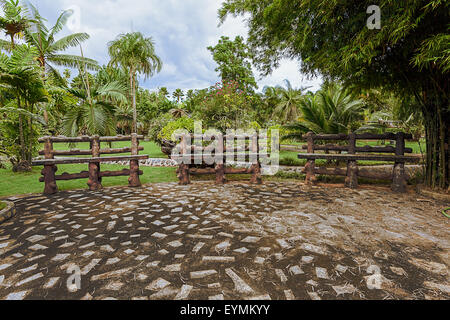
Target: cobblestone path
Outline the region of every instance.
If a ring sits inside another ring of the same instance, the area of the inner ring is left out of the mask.
[[[189,186],[173,184],[155,184],[136,189],[125,188],[109,188],[99,192],[79,191],[61,192],[52,196],[32,196],[10,199],[16,202],[18,215],[0,226],[0,299],[450,299],[449,263],[450,233],[449,220],[438,213],[445,204],[433,201],[424,201],[414,194],[396,195],[383,188],[354,190],[326,187],[309,188],[296,183],[267,183],[259,187],[237,182],[220,187],[209,183],[196,183]],[[81,273],[81,289],[68,288],[66,283],[77,265]]]

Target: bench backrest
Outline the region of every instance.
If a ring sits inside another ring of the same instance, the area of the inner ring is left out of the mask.
[[[374,134],[370,133],[353,134],[315,134],[311,132],[302,137],[306,140],[307,144],[301,147],[309,152],[307,153],[313,153],[316,151],[337,151],[348,152],[349,154],[362,153],[391,153],[397,155],[403,155],[406,153],[413,153],[412,148],[405,148],[405,139],[412,139],[412,135],[401,132],[395,133]],[[368,145],[364,146],[357,146],[357,140],[392,140],[396,141],[395,146],[372,146]],[[317,144],[316,141],[344,141],[348,143],[344,145],[332,144]]]
[[[88,155],[94,157],[99,157],[103,154],[116,154],[129,153],[136,155],[145,148],[139,146],[139,140],[145,138],[141,135],[133,134],[129,136],[102,137],[96,136],[86,136],[72,137],[58,136],[54,137],[50,136],[43,137],[38,140],[40,143],[44,143],[44,150],[39,151],[39,155],[44,155],[46,159],[54,159],[55,156],[73,156]],[[90,142],[90,148],[83,150],[78,149],[62,150],[53,150],[53,143],[80,143],[83,142]],[[131,147],[117,148],[101,148],[101,142],[118,142],[121,141],[131,141]]]

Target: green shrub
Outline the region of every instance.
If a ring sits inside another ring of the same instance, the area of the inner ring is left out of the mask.
[[[165,113],[160,115],[156,118],[151,121],[149,127],[148,136],[152,142],[153,141],[154,141],[160,144],[161,144],[161,142],[159,138],[159,135],[163,129],[169,122],[173,121],[173,117],[169,114]]]
[[[185,116],[181,117],[181,118],[168,122],[158,135],[158,140],[160,141],[164,139],[166,140],[173,141],[172,136],[175,131],[179,129],[185,129],[188,131],[192,133],[194,130],[194,120],[191,118]]]

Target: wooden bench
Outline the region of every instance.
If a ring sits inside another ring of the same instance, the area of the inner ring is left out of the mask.
[[[58,190],[56,181],[88,178],[88,186],[91,191],[98,190],[102,188],[101,182],[103,177],[129,176],[129,186],[134,187],[142,186],[138,175],[143,175],[143,171],[139,170],[139,160],[148,159],[149,155],[139,155],[139,151],[143,151],[143,147],[139,147],[139,142],[143,137],[136,134],[129,136],[102,137],[96,136],[64,137],[63,136],[51,137],[49,136],[40,138],[39,142],[44,144],[44,149],[38,153],[45,156],[45,160],[32,160],[32,166],[44,166],[41,177],[39,181],[45,183],[44,194],[55,194]],[[58,164],[88,164],[88,171],[72,174],[66,172],[60,175],[55,175]],[[100,171],[100,162],[130,161],[130,169],[125,169],[118,171]],[[90,142],[90,150],[84,150],[74,149],[68,150],[53,150],[53,143],[79,143],[82,142]],[[131,147],[119,148],[101,148],[101,142],[117,142],[120,141],[131,141]],[[71,158],[55,159],[55,156],[81,156],[84,155],[92,155],[88,158]],[[102,154],[120,154],[122,153],[131,153],[131,155],[101,157]]]
[[[316,174],[323,175],[331,175],[346,176],[345,185],[350,188],[358,188],[358,177],[368,178],[373,179],[392,180],[392,190],[395,192],[406,192],[407,177],[405,173],[405,162],[418,163],[422,158],[415,156],[405,156],[405,153],[413,153],[412,149],[405,147],[405,139],[412,139],[412,135],[401,132],[397,133],[373,134],[369,133],[355,134],[314,134],[310,132],[303,137],[308,144],[302,147],[308,152],[298,154],[298,158],[308,160],[303,172],[306,173],[306,184],[313,184],[316,180]],[[377,173],[371,172],[370,168],[359,168],[356,162],[361,160],[372,161],[383,161],[394,162],[394,166],[392,174]],[[334,168],[316,167],[315,159],[338,160],[347,161],[347,168]],[[395,140],[395,146],[357,146],[357,140]],[[317,144],[316,141],[346,141],[347,145],[327,144]],[[343,154],[329,154],[330,151],[347,152]],[[324,151],[327,153],[315,153],[315,151]]]
[[[179,164],[177,171],[177,176],[181,185],[185,185],[190,184],[190,175],[201,175],[216,174],[216,184],[222,184],[227,183],[226,174],[247,174],[251,175],[250,182],[256,184],[262,184],[261,171],[261,157],[266,157],[269,155],[259,151],[260,138],[257,133],[251,136],[239,135],[226,135],[220,134],[212,137],[205,135],[180,135],[176,138],[180,139],[179,150],[179,155],[173,155],[172,159],[176,160]],[[244,161],[252,163],[249,168],[237,168],[231,167],[229,162],[234,162],[236,161]],[[193,138],[199,141],[212,141],[209,146],[192,145]],[[212,164],[204,160],[208,157],[210,160],[213,156],[217,161]],[[214,153],[216,149],[224,151],[221,153]],[[212,148],[212,143],[214,143],[215,148]]]

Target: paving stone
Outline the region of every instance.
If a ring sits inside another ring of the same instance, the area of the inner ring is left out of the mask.
[[[225,269],[225,273],[230,277],[233,282],[235,286],[235,290],[239,293],[247,295],[253,294],[254,290],[243,280],[232,270],[232,269],[229,268]]]
[[[232,250],[235,252],[239,253],[244,254],[250,251],[248,250],[250,249],[245,248],[247,247],[243,247],[238,249]]]
[[[346,285],[336,286],[332,286],[337,295],[337,296],[347,294],[352,294],[356,292],[357,290],[353,285],[349,284],[344,284]]]
[[[307,264],[311,263],[314,259],[314,257],[310,256],[303,256],[302,258],[302,262],[306,264]]]
[[[106,261],[106,265],[111,265],[116,263],[120,261],[121,261],[121,259],[116,257],[115,258],[111,258]]]
[[[162,270],[168,272],[180,272],[181,270],[181,264],[171,264],[173,265],[168,265],[163,268]]]
[[[36,270],[38,266],[38,264],[34,264],[36,265],[33,265],[29,267],[17,270],[21,273],[26,273],[30,271]]]
[[[288,279],[284,273],[281,269],[275,269],[276,276],[277,275],[280,279],[280,281],[284,283],[285,281],[286,283]]]
[[[180,290],[179,292],[174,299],[175,300],[183,300],[187,299],[189,295],[193,288],[193,286],[187,285],[183,285]]]
[[[71,255],[68,253],[64,253],[62,254],[58,254],[50,260],[58,262],[65,260]]]
[[[48,289],[53,288],[58,281],[59,281],[60,277],[53,277],[49,279],[44,286],[44,289]]]
[[[348,269],[348,267],[346,266],[340,265],[340,264],[335,267],[335,268],[338,272],[343,273],[345,273]]]
[[[149,284],[146,288],[148,290],[154,291],[162,289],[170,285],[170,282],[162,278],[158,278]]]
[[[284,290],[284,295],[285,293],[286,300],[295,300],[295,297],[292,291],[293,290],[288,289],[290,290]]]
[[[244,298],[247,300],[271,300],[271,298],[269,294],[264,294],[266,295],[251,296],[253,297]]]
[[[304,274],[304,271],[297,265],[293,266],[292,266],[289,268],[289,272],[293,275],[297,275]]]
[[[224,298],[223,294],[217,294],[219,295],[210,296],[209,295],[208,300],[224,300]]]
[[[322,300],[321,297],[317,294],[319,293],[313,292],[308,292],[309,297],[310,295],[311,300]]]
[[[329,279],[329,278],[328,274],[327,269],[319,267],[317,267],[315,268],[317,277],[321,279]]]
[[[16,287],[18,287],[29,282],[36,280],[44,276],[43,273],[40,273],[36,274],[27,278],[16,283]]]
[[[46,237],[42,235],[33,235],[26,239],[28,241],[32,243],[33,243],[46,239]]]
[[[218,274],[216,270],[204,270],[202,271],[198,271],[190,272],[190,275],[191,279],[200,279],[214,275]]]
[[[35,245],[29,247],[29,249],[33,250],[34,251],[42,250],[47,249],[47,247],[39,244],[35,244]]]
[[[183,246],[183,245],[180,241],[176,240],[177,241],[172,241],[166,244],[174,248],[177,248]]]
[[[206,243],[200,242],[198,243],[197,243],[194,247],[192,251],[195,253],[198,253],[205,244]]]
[[[19,292],[15,292],[11,293],[6,296],[5,300],[23,300],[26,296],[28,293],[28,291],[21,291]]]
[[[235,261],[235,257],[217,256],[203,256],[202,261],[203,262],[207,262],[224,263],[230,263]]]
[[[117,291],[121,289],[123,287],[124,283],[120,282],[113,282],[115,281],[108,283],[107,285],[102,288],[105,290],[110,290]]]

